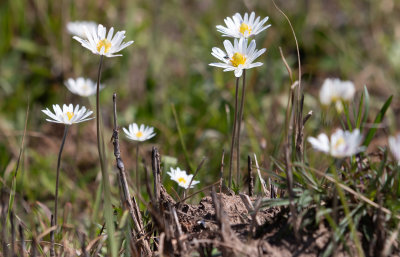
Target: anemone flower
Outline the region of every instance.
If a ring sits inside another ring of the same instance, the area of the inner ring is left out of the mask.
[[[77,77],[79,78],[75,79],[70,78],[64,82],[65,85],[71,93],[84,97],[88,97],[92,95],[96,94],[96,83],[90,79],[89,78]],[[104,88],[104,85],[100,85],[100,90]]]
[[[115,229],[112,220],[113,212],[112,214],[111,193],[111,185],[108,176],[105,153],[104,150],[104,139],[100,124],[101,119],[100,110],[100,100],[99,96],[102,65],[104,56],[111,57],[121,56],[122,55],[117,53],[133,43],[133,41],[123,43],[125,36],[125,31],[118,31],[114,36],[114,30],[112,27],[106,35],[106,29],[103,25],[99,24],[97,30],[93,29],[89,29],[85,27],[86,39],[75,36],[73,38],[82,44],[81,45],[91,51],[93,54],[100,55],[100,59],[98,71],[96,93],[96,128],[97,144],[101,169],[103,181],[104,197],[104,203],[103,207],[104,215],[106,218],[106,228],[110,235],[114,234]],[[116,255],[117,247],[114,240],[110,237],[109,238],[110,248],[113,256]]]
[[[182,170],[178,167],[175,169],[171,167],[170,170],[170,172],[167,172],[167,173],[173,181],[177,182],[179,186],[184,188],[187,189],[188,189],[190,185],[190,188],[193,188],[196,184],[200,183],[200,181],[192,180],[193,179],[193,175],[188,175],[185,170]]]
[[[146,126],[143,124],[140,125],[140,127],[135,123],[133,123],[128,126],[128,129],[124,128],[123,129],[124,132],[128,139],[138,142],[136,144],[136,184],[138,189],[139,189],[140,183],[139,160],[139,143],[147,140],[153,138],[156,134],[153,127]]]
[[[323,152],[332,156],[332,157],[339,158],[349,157],[365,150],[365,146],[361,146],[363,137],[358,129],[357,129],[352,132],[339,129],[331,135],[330,140],[326,134],[322,133],[316,138],[312,137],[308,137],[308,141],[312,146],[315,150]]]
[[[86,34],[86,39],[81,38],[77,36],[72,37],[76,40],[81,43],[82,46],[88,49],[93,53],[98,55],[102,55],[107,57],[111,57],[122,56],[121,54],[115,54],[122,50],[133,43],[133,41],[129,41],[125,43],[122,43],[125,37],[125,31],[119,31],[113,36],[114,28],[110,29],[106,37],[106,29],[103,25],[99,24],[97,30],[96,29],[84,27],[84,30]]]
[[[355,88],[354,84],[350,81],[342,81],[339,79],[333,79],[328,78],[324,82],[320,91],[319,94],[320,101],[322,105],[328,106],[334,103],[337,110],[339,112],[343,111],[343,106],[342,101],[347,102],[352,100],[354,96],[355,92]]]
[[[75,107],[71,104],[68,105],[64,104],[62,110],[61,107],[57,104],[53,106],[54,113],[52,112],[47,108],[46,109],[41,111],[46,114],[51,119],[46,119],[47,121],[55,123],[59,123],[67,125],[71,125],[75,123],[78,123],[92,119],[93,119],[93,117],[89,117],[93,112],[89,110],[85,109],[87,108],[83,106],[81,108],[77,104]]]
[[[252,12],[249,17],[248,13],[245,13],[243,17],[237,12],[233,17],[228,17],[224,20],[226,27],[220,25],[216,26],[218,32],[222,32],[222,36],[228,37],[239,38],[243,38],[241,37],[247,38],[258,34],[266,29],[271,26],[270,24],[263,26],[268,21],[269,17],[266,17],[260,21],[260,16],[255,19],[255,14],[256,13]]]
[[[150,139],[156,135],[156,133],[154,133],[154,128],[152,127],[146,126],[143,124],[140,125],[140,128],[137,123],[133,123],[129,125],[129,129],[123,128],[123,132],[124,131],[126,135],[130,140],[137,141],[141,142]]]
[[[61,158],[62,153],[67,134],[69,126],[73,124],[82,122],[93,119],[93,117],[88,117],[94,112],[87,110],[84,106],[80,108],[78,104],[75,108],[72,104],[68,105],[64,104],[62,110],[59,105],[53,105],[54,114],[47,108],[41,111],[51,118],[46,120],[53,123],[60,123],[65,125],[64,133],[63,137],[58,156],[56,178],[55,196],[54,213],[54,225],[57,225],[58,201],[59,174]]]
[[[389,144],[389,148],[390,148],[392,154],[399,163],[400,163],[400,134],[396,134],[398,135],[396,137],[392,136],[390,136],[388,140]]]
[[[235,77],[242,77],[243,70],[261,66],[264,64],[261,62],[257,62],[253,63],[256,58],[263,54],[266,50],[265,48],[258,50],[256,48],[256,43],[253,39],[248,46],[247,43],[247,39],[241,38],[239,40],[234,38],[234,46],[229,40],[225,40],[224,43],[225,51],[224,51],[217,47],[212,47],[212,55],[221,61],[220,63],[212,63],[208,65],[217,67],[225,69],[222,71],[234,71]]]
[[[237,184],[240,180],[240,140],[241,122],[243,117],[243,113],[245,94],[245,70],[263,65],[262,62],[252,62],[267,50],[265,49],[257,50],[255,40],[252,40],[249,45],[247,39],[243,38],[238,39],[234,38],[234,45],[228,40],[224,41],[225,52],[219,48],[215,47],[212,50],[212,55],[221,61],[220,63],[212,63],[208,65],[218,67],[225,69],[222,71],[234,71],[236,79],[235,98],[234,121],[232,133],[229,167],[229,188],[232,184],[232,170],[233,150],[235,142],[235,135],[237,139]],[[242,97],[240,103],[240,110],[238,115],[238,99],[239,79],[241,76],[243,80],[242,91]],[[238,128],[236,132],[236,127]]]

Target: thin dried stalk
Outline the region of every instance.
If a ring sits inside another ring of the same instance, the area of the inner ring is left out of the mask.
[[[220,174],[220,178],[219,191],[221,194],[222,190],[223,180],[224,166],[224,162],[225,150],[222,151],[221,163]]]
[[[23,257],[27,256],[25,255],[26,251],[26,248],[24,236],[23,229],[20,223],[18,227],[20,239],[20,248],[19,248],[21,256]]]
[[[138,239],[142,233],[143,227],[142,219],[140,211],[135,199],[135,197],[131,197],[127,181],[124,163],[123,162],[121,156],[119,144],[119,134],[117,122],[116,99],[116,95],[114,92],[113,96],[114,112],[114,126],[113,135],[114,155],[116,159],[117,166],[121,180],[120,182],[123,190],[122,194],[123,196],[136,230],[134,234]],[[143,239],[139,243],[142,247],[142,249],[144,256],[151,256],[151,250],[148,241]]]
[[[182,229],[177,215],[176,210],[173,206],[172,208],[171,206],[170,211],[172,215],[173,221],[174,222],[177,229],[176,230],[176,236],[180,250],[180,256],[182,256],[186,255],[186,250],[187,252],[186,246],[183,241],[182,239],[183,235]]]
[[[160,161],[159,163],[160,157],[157,148],[153,147],[152,150],[152,168],[154,180],[154,190],[155,200],[158,202],[160,198],[160,185],[161,181],[160,176]]]
[[[257,159],[256,154],[254,154],[254,157],[257,171],[263,191],[266,197],[269,197],[271,195],[268,191],[266,182],[265,181],[262,177],[261,173]]]
[[[254,191],[254,177],[252,171],[252,160],[250,155],[248,155],[248,189],[250,198],[252,195],[253,197]]]
[[[15,253],[15,229],[14,218],[14,214],[11,210],[10,214],[12,215],[10,215],[11,235],[11,257],[14,257]]]
[[[54,257],[55,255],[55,242],[54,233],[55,233],[53,229],[50,233],[51,246],[50,249],[50,257]],[[55,223],[55,218],[52,214],[51,216],[51,227],[53,227]]]
[[[149,176],[149,171],[148,171],[146,163],[144,157],[142,160],[142,164],[144,168],[145,180],[146,189],[149,197],[150,198],[152,203],[154,204],[155,202],[153,194],[151,191],[150,187]]]

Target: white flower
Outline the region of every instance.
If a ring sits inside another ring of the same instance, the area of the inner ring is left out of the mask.
[[[341,158],[351,156],[365,150],[365,146],[361,146],[362,140],[362,135],[360,135],[360,131],[357,129],[352,132],[348,131],[344,131],[339,128],[333,135],[332,133],[330,140],[326,134],[322,133],[316,138],[312,137],[308,137],[308,142],[311,143],[312,147],[316,150],[329,154],[334,157]]]
[[[264,64],[260,62],[252,62],[267,50],[264,48],[260,50],[256,50],[256,43],[253,39],[247,47],[247,39],[241,38],[238,40],[234,38],[234,45],[228,40],[224,41],[225,52],[219,48],[215,47],[212,48],[212,55],[223,62],[221,63],[212,63],[208,65],[218,67],[225,69],[222,71],[234,71],[236,77],[241,77],[243,69],[248,69],[260,66]]]
[[[355,88],[354,84],[350,81],[342,81],[338,79],[333,79],[328,78],[324,82],[320,91],[319,96],[321,104],[328,106],[332,103],[335,103],[337,111],[341,112],[343,109],[342,101],[349,101],[353,99],[355,92]]]
[[[397,161],[400,163],[400,135],[399,133],[396,137],[392,136],[390,136],[388,140],[389,144],[389,149],[390,147],[391,152]]]
[[[86,35],[84,27],[85,27],[90,31],[94,30],[97,28],[97,24],[95,22],[89,21],[77,21],[73,22],[68,22],[67,25],[67,29],[70,34],[83,38],[86,38]]]
[[[178,183],[178,185],[186,189],[188,189],[190,183],[193,177],[193,175],[187,175],[186,171],[182,170],[178,167],[175,169],[174,170],[171,166],[170,172],[167,172],[171,179],[172,180]],[[190,188],[193,188],[196,184],[200,183],[199,181],[193,180],[190,186]]]
[[[51,118],[52,119],[46,119],[47,121],[57,123],[61,123],[67,125],[71,125],[75,123],[79,123],[85,121],[93,119],[95,117],[89,117],[93,112],[89,110],[87,110],[83,105],[80,109],[78,104],[75,108],[74,108],[72,104],[67,105],[65,104],[63,105],[63,109],[57,104],[53,106],[54,113],[52,113],[47,107],[46,110],[42,110],[45,114]]]
[[[134,141],[144,141],[149,139],[155,136],[157,134],[155,133],[154,132],[154,128],[152,127],[145,126],[144,124],[140,125],[140,129],[136,123],[133,123],[129,125],[129,130],[128,130],[125,128],[123,128],[123,130],[128,138]]]
[[[82,46],[88,49],[93,53],[99,55],[103,55],[107,57],[112,57],[121,56],[123,55],[113,55],[120,51],[133,43],[133,41],[122,43],[122,42],[125,37],[125,31],[119,31],[113,36],[114,28],[111,28],[108,33],[106,38],[106,29],[103,25],[99,24],[97,29],[91,29],[84,27],[87,39],[83,39],[76,36],[72,37],[82,44]]]
[[[245,13],[243,18],[238,12],[232,18],[228,16],[225,20],[226,27],[220,25],[216,26],[218,32],[222,32],[222,36],[238,38],[244,37],[247,38],[258,34],[266,29],[272,25],[262,26],[268,21],[268,17],[267,17],[260,21],[260,17],[255,18],[255,14],[256,13],[252,12],[249,17],[248,13]]]
[[[66,81],[65,82],[65,86],[74,94],[81,95],[79,96],[87,97],[95,94],[96,93],[97,85],[96,83],[89,79],[86,79],[82,77],[79,77],[75,80],[71,78],[70,78]],[[100,90],[104,88],[104,86],[100,84]]]

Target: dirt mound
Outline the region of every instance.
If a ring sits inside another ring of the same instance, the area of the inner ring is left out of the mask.
[[[262,209],[257,212],[256,217],[253,207],[257,199],[242,195],[231,195],[214,193],[214,195],[204,197],[198,205],[182,204],[170,202],[163,205],[175,206],[180,228],[171,228],[171,231],[164,231],[171,236],[177,230],[181,231],[180,239],[171,240],[171,250],[178,255],[184,255],[201,248],[206,252],[214,247],[219,248],[224,255],[253,256],[318,256],[325,250],[330,238],[330,231],[322,224],[312,229],[302,231],[299,241],[296,239],[289,223],[289,213],[287,209],[274,208]],[[185,245],[185,253],[180,250],[179,245]],[[163,195],[161,199],[172,199]]]

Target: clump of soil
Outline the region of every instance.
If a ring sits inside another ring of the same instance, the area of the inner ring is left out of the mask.
[[[170,249],[174,254],[182,256],[193,251],[206,252],[213,247],[219,248],[224,256],[228,255],[233,256],[237,255],[242,256],[318,256],[323,252],[329,242],[331,233],[323,224],[302,230],[297,241],[289,220],[289,211],[285,208],[263,208],[258,211],[255,218],[253,211],[249,210],[241,196],[237,195],[229,195],[222,193],[204,197],[197,205],[174,202],[171,197],[165,196],[166,192],[163,188],[160,199],[164,201],[162,206],[175,206],[180,228],[173,229],[169,221],[170,231],[163,231],[168,235],[173,235],[175,230],[180,230],[181,235],[177,238],[171,239]],[[256,197],[249,200],[254,204]],[[345,256],[340,253],[336,256]]]

